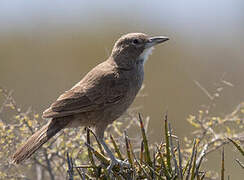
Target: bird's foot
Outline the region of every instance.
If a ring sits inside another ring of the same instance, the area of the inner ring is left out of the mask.
[[[109,161],[111,161],[109,166],[107,168],[108,172],[111,172],[112,168],[117,165],[121,168],[120,169],[124,167],[125,167],[129,168],[130,166],[130,164],[125,160],[123,161],[119,159],[113,158]]]

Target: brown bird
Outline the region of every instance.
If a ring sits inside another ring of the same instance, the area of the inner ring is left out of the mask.
[[[111,54],[109,58],[94,68],[79,82],[69,90],[63,93],[48,109],[43,112],[43,118],[50,118],[49,122],[31,136],[15,153],[12,158],[13,162],[17,164],[28,158],[45,143],[52,137],[62,129],[70,127],[89,126],[94,127],[95,133],[111,160],[110,169],[117,163],[121,163],[114,156],[103,140],[104,132],[107,126],[123,114],[132,103],[141,87],[144,76],[144,64],[155,45],[166,41],[169,39],[163,36],[151,37],[142,33],[129,33],[118,39],[114,46]]]

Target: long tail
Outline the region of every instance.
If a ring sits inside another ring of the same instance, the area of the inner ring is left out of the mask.
[[[39,130],[36,132],[18,149],[17,150],[12,157],[12,162],[18,164],[22,162],[23,160],[27,159],[36,151],[45,143],[52,137],[56,134],[68,124],[68,121],[66,121],[63,119],[52,119],[50,122],[45,125]]]

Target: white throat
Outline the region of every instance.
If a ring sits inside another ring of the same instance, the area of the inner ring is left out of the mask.
[[[151,47],[150,48],[146,48],[141,54],[139,57],[139,59],[142,59],[143,61],[143,66],[147,60],[150,54],[151,55],[152,54],[152,50],[155,48]]]

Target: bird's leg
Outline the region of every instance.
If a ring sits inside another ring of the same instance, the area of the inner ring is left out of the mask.
[[[118,164],[120,165],[120,167],[126,166],[127,167],[131,166],[129,165],[130,164],[126,162],[118,159],[116,158],[115,157],[112,152],[107,145],[103,139],[104,138],[99,138],[99,142],[101,143],[104,148],[104,149],[108,155],[111,161],[109,166],[108,166],[107,170],[110,172],[115,165]]]
[[[111,162],[110,163],[110,164],[107,169],[108,169],[109,173],[115,165],[118,164],[121,166],[119,167],[124,167],[124,166],[128,167],[130,166],[129,163],[126,162],[115,158],[115,157],[112,152],[109,148],[105,142],[103,138],[104,138],[104,132],[107,126],[107,124],[105,123],[101,124],[97,124],[95,127],[95,132],[97,139],[103,147],[109,157]]]

